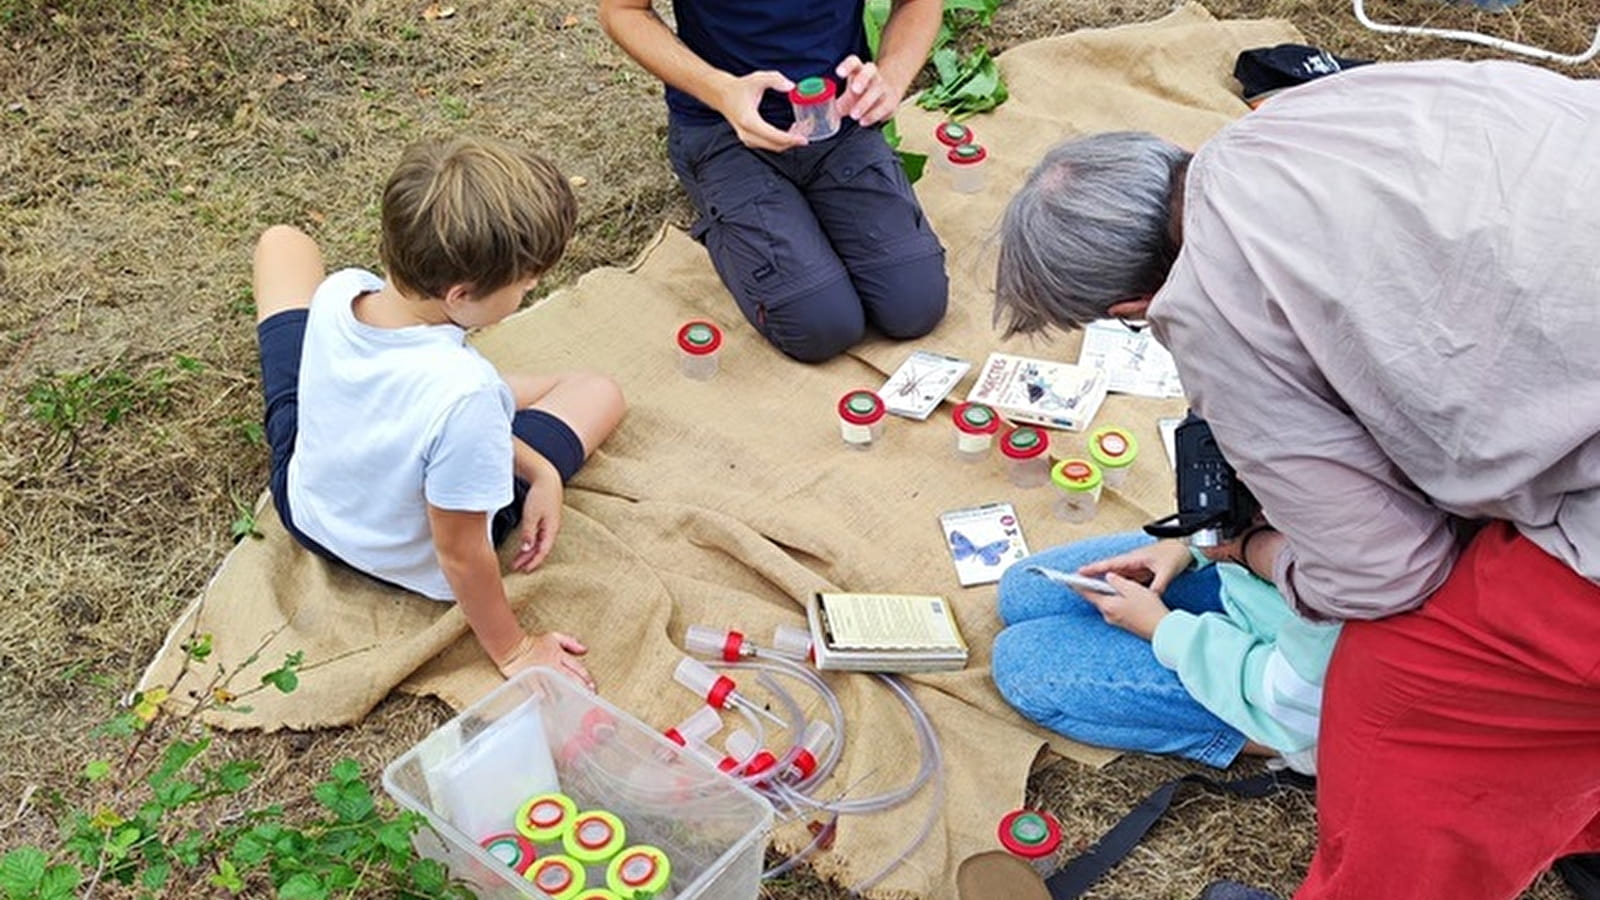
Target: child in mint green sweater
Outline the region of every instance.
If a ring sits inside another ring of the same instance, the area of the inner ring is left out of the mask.
[[[1218,767],[1228,767],[1241,752],[1281,756],[1296,770],[1313,775],[1323,676],[1339,631],[1338,624],[1313,623],[1293,613],[1274,586],[1232,562],[1213,563],[1182,544],[1133,533],[1094,538],[1059,547],[1018,562],[1005,573],[999,587],[999,612],[1006,626],[993,645],[992,674],[1001,694],[1029,719],[1079,741],[1113,748],[1177,755]],[[1119,593],[1110,597],[1079,592],[1049,579],[1040,569],[1110,575]]]

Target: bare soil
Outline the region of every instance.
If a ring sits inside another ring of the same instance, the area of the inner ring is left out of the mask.
[[[600,33],[593,4],[547,0],[456,0],[454,17],[425,20],[422,0],[0,0],[0,849],[52,839],[85,760],[109,751],[89,731],[111,714],[183,606],[200,590],[231,545],[230,526],[266,484],[248,266],[252,238],[271,223],[292,222],[316,236],[333,264],[374,266],[377,190],[402,145],[425,135],[475,130],[528,141],[581,183],[579,232],[547,291],[593,267],[630,261],[662,222],[686,223],[688,207],[666,164],[661,88]],[[1313,841],[1313,803],[1303,795],[1250,803],[1195,795],[1090,897],[1191,898],[1211,878],[1234,877],[1288,893],[1305,867]],[[219,735],[220,752],[263,760],[269,777],[253,799],[299,794],[343,755],[375,771],[450,714],[439,702],[393,697],[358,727],[305,734]],[[1061,761],[1031,779],[1030,798],[1054,810],[1085,843],[1163,779],[1192,767],[1132,755],[1097,773]],[[1374,0],[1370,13],[1383,20],[1477,28],[1573,54],[1585,48],[1600,17],[1600,0],[1529,0],[1499,16],[1424,0]],[[1285,17],[1316,44],[1342,55],[1388,60],[1490,55],[1465,44],[1379,35],[1359,27],[1344,0],[1211,0],[1218,17]],[[1156,18],[1169,8],[1163,0],[1011,0],[981,38],[997,51],[1037,37]],[[771,898],[844,896],[842,889],[803,875],[767,885]],[[1547,875],[1527,896],[1547,900],[1570,896]],[[1594,78],[1592,63],[1567,72]]]

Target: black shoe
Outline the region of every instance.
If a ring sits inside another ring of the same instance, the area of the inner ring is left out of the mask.
[[[1205,888],[1196,900],[1280,900],[1276,895],[1229,880],[1222,880],[1214,882]]]

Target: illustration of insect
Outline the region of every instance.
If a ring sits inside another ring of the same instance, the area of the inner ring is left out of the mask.
[[[951,546],[955,559],[959,561],[975,556],[979,558],[986,567],[998,565],[1011,545],[1011,538],[1005,538],[980,546],[975,544],[959,530],[953,530],[950,536]]]

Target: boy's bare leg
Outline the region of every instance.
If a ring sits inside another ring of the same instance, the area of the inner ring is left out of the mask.
[[[509,374],[504,376],[514,395],[518,409],[535,408],[552,414],[572,428],[582,442],[585,459],[615,430],[627,408],[619,386],[609,376],[587,372],[567,372],[554,375],[535,375]]]
[[[291,309],[308,307],[315,291],[326,276],[323,258],[315,241],[298,229],[285,225],[276,225],[267,229],[257,242],[253,260],[253,286],[257,322],[263,321],[276,313]]]

